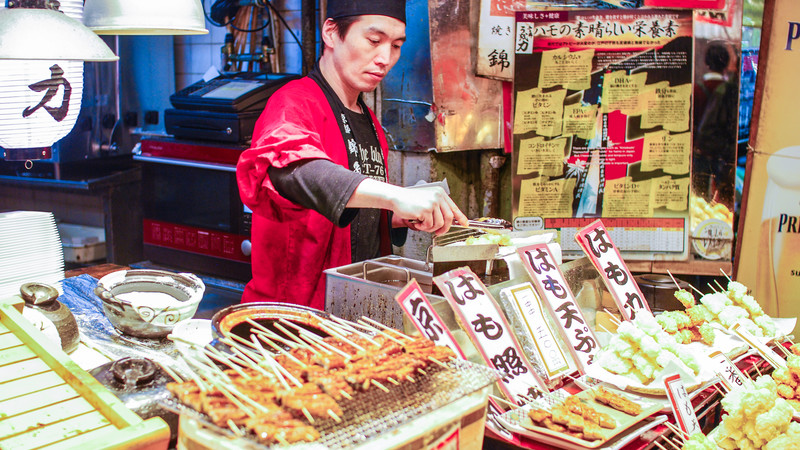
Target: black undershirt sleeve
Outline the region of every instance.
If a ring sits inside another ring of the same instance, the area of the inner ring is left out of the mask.
[[[317,211],[339,227],[347,226],[356,216],[358,209],[346,208],[346,204],[359,184],[368,177],[349,170],[326,159],[310,159],[293,163],[283,168],[269,167],[268,172],[271,181],[280,195],[306,208]]]

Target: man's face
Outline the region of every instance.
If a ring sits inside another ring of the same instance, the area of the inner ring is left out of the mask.
[[[341,39],[337,32],[329,35],[332,42],[332,52],[333,63],[345,88],[360,92],[368,92],[374,90],[380,82],[399,59],[401,47],[405,40],[405,23],[391,17],[376,15],[365,15],[358,18],[350,27],[344,39]]]

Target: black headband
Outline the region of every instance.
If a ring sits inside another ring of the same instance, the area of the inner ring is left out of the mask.
[[[404,23],[406,22],[405,5],[405,0],[330,0],[327,4],[327,17],[333,19],[337,19],[350,16],[371,15],[380,15],[394,18]]]

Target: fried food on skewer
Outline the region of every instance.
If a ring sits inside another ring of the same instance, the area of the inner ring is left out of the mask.
[[[540,408],[531,408],[528,413],[529,418],[534,422],[543,422],[552,418],[552,414],[548,411]]]
[[[319,432],[314,428],[299,420],[292,418],[289,414],[289,418],[281,417],[257,416],[246,421],[245,425],[254,432],[260,443],[267,444],[287,444],[302,442],[312,442],[320,438]]]
[[[602,386],[599,386],[595,391],[595,400],[632,416],[638,416],[642,411],[642,406],[622,396],[608,390]]]
[[[574,396],[571,396],[566,399],[564,403],[570,411],[583,417],[587,421],[591,423],[596,424],[603,428],[610,429],[616,428],[616,422],[612,417],[607,414],[599,412],[590,406],[583,403],[581,400]]]
[[[277,396],[282,406],[294,412],[298,415],[302,414],[304,408],[314,419],[321,419],[329,417],[329,410],[338,416],[343,414],[341,408],[331,396],[322,392],[322,391],[315,383],[306,383],[300,387],[288,390],[277,391]]]

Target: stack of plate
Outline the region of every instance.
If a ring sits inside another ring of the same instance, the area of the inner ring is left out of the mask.
[[[52,213],[28,211],[0,212],[0,299],[19,294],[20,286],[27,282],[37,282],[50,285],[61,291],[60,281],[64,278],[64,262],[63,251],[57,227]]]

